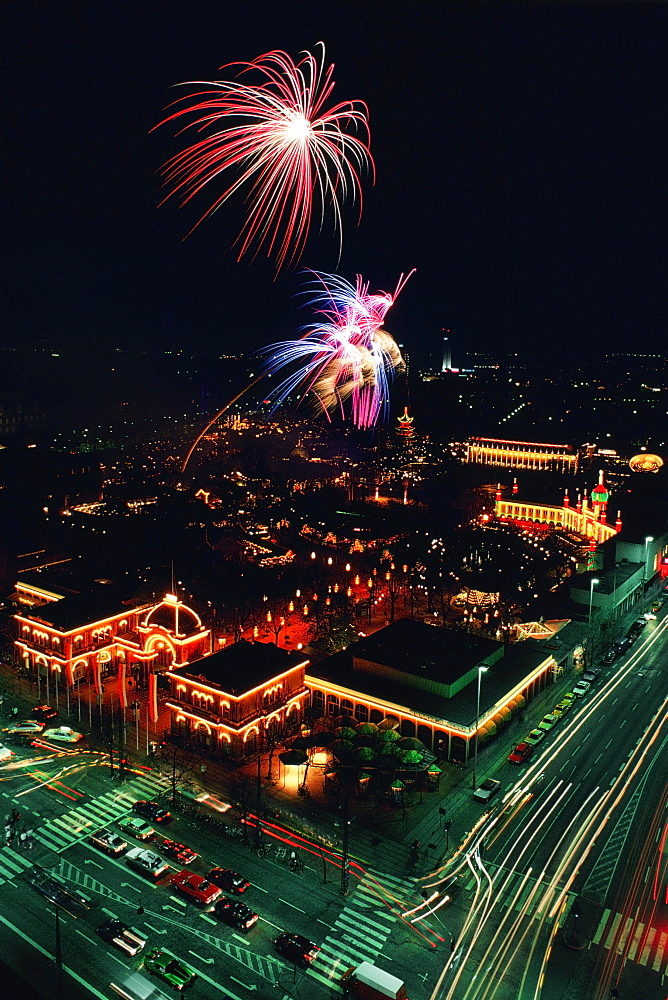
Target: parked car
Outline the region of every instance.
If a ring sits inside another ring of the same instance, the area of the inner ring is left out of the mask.
[[[221,889],[239,894],[242,894],[250,888],[251,883],[234,870],[215,867],[209,871],[207,878],[208,880]]]
[[[152,840],[155,836],[156,832],[154,828],[144,820],[137,816],[126,816],[117,821],[117,825],[123,832],[143,841]]]
[[[221,889],[200,875],[183,870],[171,876],[171,883],[178,890],[201,906],[210,905],[217,901],[222,894]]]
[[[171,819],[171,813],[155,801],[137,800],[133,806],[133,810],[137,813],[157,823],[168,823]]]
[[[214,907],[214,912],[217,917],[229,924],[246,933],[256,924],[259,918],[257,913],[255,913],[245,904],[239,900],[232,900],[222,896],[216,903]]]
[[[154,949],[145,957],[144,966],[148,971],[162,979],[180,992],[195,981],[197,973],[184,962],[165,949]]]
[[[591,685],[589,682],[582,680],[573,688],[574,692],[578,698],[584,697],[590,689]]]
[[[307,965],[311,963],[320,951],[320,948],[302,935],[283,932],[279,936],[274,943],[275,950],[284,957],[298,964]]]
[[[98,848],[110,854],[119,854],[128,848],[128,843],[119,836],[106,829],[101,829],[89,835],[88,840]]]
[[[576,697],[573,692],[569,692],[562,696],[561,703],[567,702],[571,704],[571,705],[576,701]]]
[[[619,650],[613,645],[610,649],[607,650],[603,657],[603,662],[607,664],[611,664],[616,659],[619,654]]]
[[[536,728],[531,731],[525,738],[523,742],[527,743],[531,746],[536,746],[546,735],[546,730],[544,729]]]
[[[117,918],[111,917],[96,928],[96,932],[103,940],[114,945],[129,955],[134,956],[143,950],[147,941],[142,937],[134,930]]]
[[[595,682],[598,678],[601,672],[599,668],[592,668],[584,672],[582,676],[582,680],[591,683]]]
[[[42,704],[34,707],[31,714],[37,719],[45,723],[49,720],[58,717],[58,711],[54,708],[46,704]]]
[[[561,717],[553,713],[549,713],[543,718],[539,724],[538,728],[546,731],[550,731],[558,722]]]
[[[561,718],[572,708],[573,701],[561,701],[553,710],[554,714],[555,714]]]
[[[128,865],[141,873],[150,877],[156,879],[169,869],[169,864],[159,855],[142,847],[137,847],[129,850],[125,856],[125,860]]]
[[[636,619],[631,628],[637,628],[642,630],[647,626],[648,622],[645,616],[642,616]]]
[[[486,778],[473,793],[473,798],[479,801],[486,802],[490,800],[499,790],[501,783],[498,779]]]
[[[185,845],[170,839],[164,839],[160,848],[163,854],[173,860],[185,865],[190,864],[199,856]]]
[[[656,614],[656,613],[653,609],[650,611],[645,612],[643,617],[644,617],[647,622],[654,620],[656,620],[657,615]]]
[[[533,753],[533,746],[526,742],[522,742],[515,747],[515,748],[508,757],[508,761],[518,764],[526,762]]]
[[[620,655],[628,649],[631,644],[631,640],[626,636],[625,636],[613,642],[613,648],[617,650],[617,655]]]

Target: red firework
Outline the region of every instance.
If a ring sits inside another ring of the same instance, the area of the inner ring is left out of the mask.
[[[325,48],[321,42],[319,58],[306,51],[296,64],[284,51],[271,51],[249,62],[234,62],[220,68],[242,67],[238,75],[259,74],[258,83],[233,81],[191,82],[183,86],[207,86],[176,101],[170,108],[177,108],[159,125],[186,120],[178,135],[191,129],[207,135],[168,160],[161,170],[171,190],[163,202],[175,194],[185,205],[207,185],[223,175],[227,186],[200,218],[198,224],[211,215],[237,191],[245,191],[249,214],[236,242],[240,245],[238,260],[251,251],[254,257],[264,245],[268,257],[275,256],[277,271],[284,266],[297,263],[304,249],[317,199],[321,225],[329,207],[342,248],[341,202],[348,198],[362,206],[361,173],[375,168],[369,148],[368,108],[362,101],[348,101],[326,107],[334,88],[333,63],[325,69]]]

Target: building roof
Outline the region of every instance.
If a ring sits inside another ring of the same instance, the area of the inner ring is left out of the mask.
[[[172,635],[178,638],[183,638],[200,632],[203,626],[200,619],[196,613],[169,594],[164,601],[149,611],[143,623],[143,627],[147,628],[159,626],[165,629]]]
[[[119,597],[117,592],[107,587],[100,587],[99,589],[80,594],[71,595],[40,607],[33,608],[28,612],[19,612],[23,617],[39,621],[62,632],[68,632],[113,618],[131,614],[137,608],[129,608]]]
[[[477,684],[474,680],[450,698],[381,676],[353,669],[353,653],[358,643],[343,651],[307,667],[307,678],[326,681],[351,689],[370,699],[393,704],[447,725],[448,722],[467,728],[475,728],[477,702]],[[494,705],[503,704],[524,678],[552,656],[552,651],[539,644],[529,641],[507,646],[503,656],[483,674],[481,686],[480,716],[487,714]]]
[[[474,636],[460,629],[437,627],[406,618],[402,618],[354,644],[350,649],[354,658],[370,661],[421,677],[427,677],[445,684],[451,684],[487,658],[498,654],[501,644],[493,640]]]
[[[172,671],[170,676],[184,676],[203,679],[207,683],[214,684],[233,696],[238,697],[279,675],[309,661],[305,655],[287,651],[277,647],[274,643],[252,642],[243,639],[219,651]]]

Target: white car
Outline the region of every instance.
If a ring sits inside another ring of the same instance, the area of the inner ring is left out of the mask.
[[[120,854],[128,848],[128,843],[119,836],[106,829],[101,829],[89,835],[88,840],[98,848],[110,854]]]
[[[0,744],[0,762],[2,762],[10,760],[16,756],[14,752],[2,744]]]
[[[578,698],[584,697],[588,692],[590,690],[591,686],[590,682],[582,680],[574,686],[573,691]]]
[[[54,729],[46,729],[42,734],[42,738],[54,740],[61,742],[77,742],[83,738],[83,734],[74,730],[67,726],[62,726]]]

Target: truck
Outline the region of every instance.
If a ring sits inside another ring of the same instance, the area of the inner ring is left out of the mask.
[[[405,985],[401,980],[368,962],[363,962],[356,967],[349,968],[342,976],[341,983],[345,994],[366,1000],[407,1000]]]

